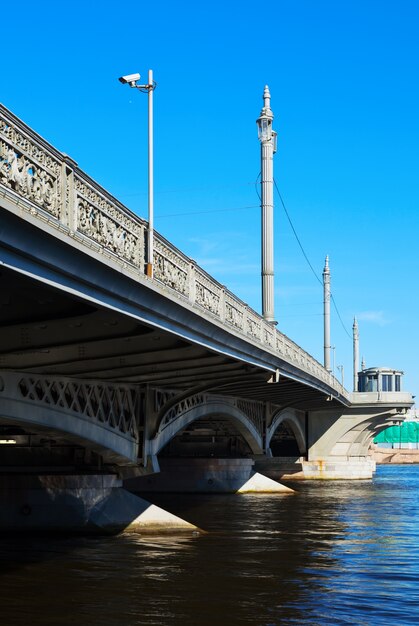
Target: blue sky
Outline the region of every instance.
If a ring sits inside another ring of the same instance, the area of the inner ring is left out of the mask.
[[[302,244],[317,274],[321,276],[326,253],[330,256],[333,294],[346,330],[351,334],[353,315],[357,315],[360,328],[360,350],[368,366],[385,365],[405,370],[405,388],[419,392],[418,331],[419,115],[419,4],[416,0],[374,1],[279,0],[266,4],[251,1],[173,2],[57,2],[20,0],[18,17],[2,28],[1,102],[59,149],[76,159],[80,167],[139,215],[147,216],[147,96],[118,83],[118,75],[153,70],[158,85],[155,94],[155,228],[254,308],[260,312],[260,209],[255,184],[260,168],[256,124],[265,83],[270,87],[279,145],[275,160],[275,179]],[[319,360],[323,358],[322,289],[304,259],[277,195],[275,199],[275,312],[279,328]],[[352,343],[333,309],[332,336],[336,365],[344,365],[346,387],[352,383]]]

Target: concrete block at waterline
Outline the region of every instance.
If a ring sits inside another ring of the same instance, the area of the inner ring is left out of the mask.
[[[162,459],[160,463],[161,467],[161,472],[131,479],[124,481],[124,487],[132,491],[140,493],[158,492],[179,493],[274,493],[291,491],[278,483],[254,472],[253,467],[254,463],[253,459],[196,458]]]
[[[136,532],[194,530],[196,527],[173,515],[125,491],[121,486],[121,481],[114,475],[38,475],[23,476],[0,476],[0,531],[27,532],[35,531],[113,533],[129,530]]]
[[[303,463],[304,478],[310,480],[358,480],[371,479],[376,468],[373,460],[369,458],[348,458],[343,460],[338,458],[334,459],[331,458],[326,460],[319,460]]]
[[[273,457],[269,458],[265,457],[260,458],[258,457],[255,461],[254,471],[264,475],[275,481],[280,482],[283,480],[288,481],[302,480],[305,479],[303,468],[303,460],[299,457]]]
[[[151,504],[145,500],[123,489],[112,490],[110,495],[92,509],[89,518],[89,524],[107,531],[114,529],[132,532],[191,531],[198,531],[197,527],[155,505]]]
[[[125,488],[138,493],[166,493],[234,493],[252,476],[253,459],[198,458],[162,458],[160,462],[161,472],[127,480],[123,483]]]
[[[4,475],[0,477],[0,531],[42,531],[82,531],[87,529],[89,512],[96,503],[109,495],[115,488],[120,489],[121,481],[114,475]]]
[[[293,489],[287,487],[278,482],[258,473],[254,473],[249,480],[246,481],[236,492],[244,494],[249,493],[282,494],[290,494],[295,493]]]

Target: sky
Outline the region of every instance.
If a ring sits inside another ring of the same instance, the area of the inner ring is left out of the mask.
[[[293,227],[275,192],[275,315],[279,329],[321,362],[323,358],[323,294],[320,282],[325,256],[329,254],[333,300],[331,326],[332,364],[347,388],[352,390],[352,323],[355,315],[359,322],[360,352],[367,366],[387,366],[405,371],[404,389],[419,393],[418,325],[419,125],[419,2],[415,0],[278,0],[271,2],[213,0],[209,3],[160,0],[157,4],[126,0],[65,3],[19,0],[19,17],[2,28],[3,65],[0,80],[0,101],[50,143],[73,158],[83,170],[137,214],[147,218],[147,95],[119,83],[118,76],[140,72],[145,83],[150,67],[157,83],[154,99],[155,228],[255,310],[261,312],[260,209],[257,180],[261,168],[256,122],[261,110],[264,84],[269,85],[279,148],[274,158],[274,177]]]

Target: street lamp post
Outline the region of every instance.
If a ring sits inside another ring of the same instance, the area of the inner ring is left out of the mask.
[[[359,332],[358,325],[356,317],[354,317],[353,328],[353,391],[356,392],[358,391],[358,381],[359,359]]]
[[[344,386],[344,365],[338,365],[337,368],[340,371],[341,375],[341,382],[343,388]]]
[[[258,135],[261,145],[261,200],[262,222],[262,314],[264,319],[272,324],[276,324],[274,316],[274,271],[273,248],[273,155],[276,151],[276,139],[277,133],[272,129],[273,113],[270,107],[270,92],[266,84],[263,95],[264,105],[257,120],[258,128]]]
[[[154,197],[153,140],[153,94],[156,84],[153,79],[153,70],[148,70],[148,83],[142,85],[137,83],[140,79],[140,73],[123,76],[118,79],[122,84],[127,84],[132,88],[140,89],[140,91],[148,93],[148,222],[147,243],[146,266],[146,275],[151,278],[153,277],[154,221]]]
[[[323,289],[324,311],[324,366],[327,371],[331,373],[330,360],[331,343],[330,334],[330,301],[331,297],[330,290],[330,278],[329,257],[326,256],[324,269],[323,272]],[[333,375],[334,373],[334,364],[333,366]]]

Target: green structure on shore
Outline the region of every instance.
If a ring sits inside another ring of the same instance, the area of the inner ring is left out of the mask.
[[[389,443],[394,448],[402,447],[419,448],[419,422],[413,421],[405,422],[399,425],[391,426],[384,430],[374,438],[374,443],[382,446],[389,447]],[[408,444],[416,444],[414,445],[406,445]]]

